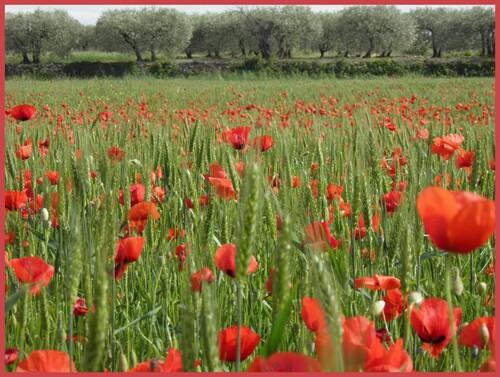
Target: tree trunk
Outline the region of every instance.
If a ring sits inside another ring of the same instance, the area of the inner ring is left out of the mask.
[[[32,62],[35,64],[39,64],[40,62],[40,52],[37,51],[32,53]]]
[[[186,48],[185,51],[186,55],[188,59],[192,59],[192,52],[191,50]]]
[[[271,46],[270,44],[271,28],[262,28],[261,30],[260,37],[259,46],[261,54],[263,59],[268,60],[270,60],[271,56]]]
[[[383,50],[379,57],[383,58],[386,57],[386,52],[387,51]]]
[[[347,49],[344,54],[344,57],[347,58],[349,57],[349,53]]]
[[[440,58],[441,58],[442,54],[440,53],[442,53],[441,48],[440,48],[437,53],[437,57]]]
[[[433,53],[432,58],[437,58],[438,56],[438,52],[437,48],[433,46]]]
[[[286,56],[288,59],[292,59],[291,49],[288,49],[287,53],[286,51]]]
[[[139,61],[143,61],[139,48],[136,42],[130,38],[127,34],[122,32],[121,35],[125,42],[131,46],[134,51],[134,52],[136,55],[136,60]]]
[[[155,48],[151,48],[151,62],[157,61],[157,57]]]
[[[369,42],[369,48],[365,55],[364,54],[363,58],[370,58],[373,50],[374,45],[374,41],[373,37],[369,37],[371,38],[368,38]]]
[[[217,59],[221,59],[221,56],[220,51],[216,51],[215,54],[215,58]]]
[[[241,37],[239,40],[239,47],[243,57],[246,58],[247,54],[245,46],[244,41]]]
[[[22,53],[23,59],[22,65],[23,64],[30,64],[30,60],[28,54],[25,52]]]
[[[486,37],[484,33],[482,31],[481,33],[481,56],[485,56],[486,54],[486,45],[487,45],[486,41]]]
[[[392,52],[392,48],[391,51],[390,49],[386,56],[387,57],[391,57]]]
[[[320,49],[320,59],[324,57],[325,49],[324,51],[321,47]]]

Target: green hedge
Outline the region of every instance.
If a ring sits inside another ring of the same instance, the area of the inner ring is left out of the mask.
[[[102,77],[121,77],[135,74],[137,70],[135,62],[111,62],[107,63],[101,62],[90,62],[82,61],[80,62],[76,62],[65,64],[63,70],[64,74],[69,77],[79,77],[83,78]]]

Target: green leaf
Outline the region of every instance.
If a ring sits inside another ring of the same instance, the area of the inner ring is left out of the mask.
[[[42,241],[45,242],[45,235],[41,232],[38,231],[33,228],[27,227],[28,230],[36,237]],[[49,240],[47,244],[49,248],[50,248],[55,251],[59,250],[58,249],[58,247],[55,241],[51,240]]]
[[[151,311],[136,319],[132,321],[126,325],[120,328],[116,329],[113,333],[113,335],[117,335],[118,333],[122,332],[128,328],[147,318],[151,317],[157,313],[161,309],[161,305]]]
[[[18,290],[13,294],[7,298],[6,297],[5,306],[5,313],[6,313],[12,309],[19,299],[21,299],[29,287],[27,286]]]
[[[280,342],[281,338],[284,333],[284,328],[290,312],[292,304],[292,296],[290,296],[283,309],[280,313],[276,321],[273,325],[269,339],[263,348],[263,357],[267,358],[276,351]]]

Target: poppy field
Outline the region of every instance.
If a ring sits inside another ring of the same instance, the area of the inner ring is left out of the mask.
[[[39,81],[16,79],[5,82],[5,359],[7,371],[233,372],[308,371],[429,372],[495,370],[495,79],[382,78],[365,80],[287,79],[238,78],[233,80],[209,78],[160,80],[148,78]]]

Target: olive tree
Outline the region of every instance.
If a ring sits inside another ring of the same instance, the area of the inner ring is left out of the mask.
[[[5,17],[5,41],[6,51],[22,54],[23,63],[40,63],[41,56],[45,53],[51,52],[59,56],[65,56],[69,55],[76,45],[77,35],[77,31],[81,25],[65,11],[61,10],[45,11],[38,9],[30,13],[7,13]],[[31,53],[31,62],[29,57]]]

